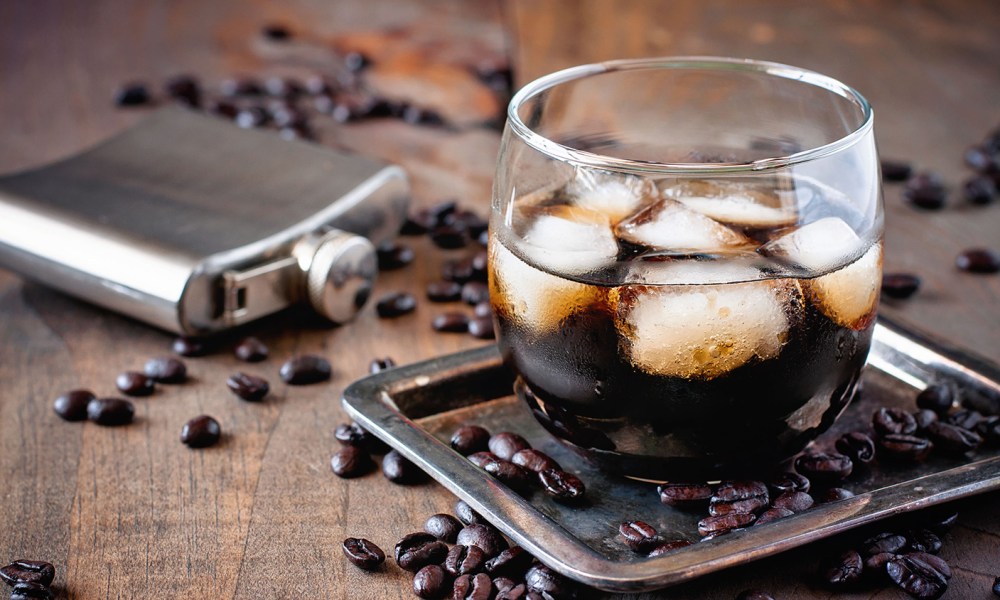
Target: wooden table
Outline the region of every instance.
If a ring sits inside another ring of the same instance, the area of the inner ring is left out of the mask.
[[[953,192],[949,208],[929,214],[904,206],[898,186],[886,186],[887,232],[886,270],[916,272],[925,286],[913,300],[885,304],[894,315],[994,360],[1000,360],[1000,277],[958,273],[953,259],[963,247],[1000,244],[1000,202],[984,207],[967,206],[955,191],[967,174],[961,153],[1000,123],[1000,14],[991,0],[845,2],[592,1],[516,0],[499,3],[444,1],[130,2],[0,2],[0,171],[12,171],[68,155],[136,121],[145,111],[115,109],[110,92],[126,79],[145,79],[155,84],[176,73],[191,72],[210,83],[239,72],[302,74],[328,65],[332,41],[392,54],[392,38],[438,62],[470,65],[501,59],[509,47],[518,83],[557,68],[600,59],[654,55],[707,54],[741,56],[792,63],[834,76],[861,90],[874,104],[881,153],[942,173]],[[0,561],[34,557],[56,563],[60,598],[411,598],[409,576],[393,565],[376,574],[363,573],[343,560],[339,544],[347,536],[367,536],[387,549],[432,513],[451,510],[453,498],[436,484],[397,487],[378,475],[344,481],[329,472],[336,424],[346,420],[338,400],[343,387],[366,372],[371,358],[390,355],[402,364],[482,344],[468,337],[433,333],[428,322],[441,308],[422,302],[414,314],[392,321],[377,319],[371,306],[351,325],[330,329],[296,316],[271,321],[258,332],[272,350],[268,362],[247,367],[226,351],[187,361],[194,381],[137,401],[137,423],[117,429],[63,422],[52,413],[51,400],[70,388],[85,387],[110,395],[115,375],[169,351],[171,336],[0,272],[0,524]],[[321,142],[401,163],[412,177],[415,205],[455,198],[485,215],[499,135],[491,128],[467,124],[450,130],[385,119],[341,125],[327,119],[318,129]],[[964,502],[960,523],[947,538],[942,555],[956,571],[947,598],[984,598],[1000,568],[999,494]],[[732,598],[743,588],[762,588],[781,598],[825,598],[832,594],[814,579],[815,560],[822,548],[810,547],[671,590],[661,597]],[[458,251],[440,251],[423,239],[412,241],[418,259],[410,269],[384,274],[377,291],[420,291]],[[284,357],[303,352],[322,352],[334,362],[334,378],[329,384],[291,388],[278,384],[277,369]],[[206,451],[190,451],[177,441],[183,421],[202,412],[219,417],[226,435],[222,444]],[[262,404],[239,403],[225,390],[224,379],[238,368],[262,374],[274,383],[273,394]],[[262,24],[283,21],[296,33],[291,47],[268,42],[258,34]],[[391,93],[413,82],[412,71],[383,72],[379,85]],[[876,588],[845,597],[900,598],[900,591]]]

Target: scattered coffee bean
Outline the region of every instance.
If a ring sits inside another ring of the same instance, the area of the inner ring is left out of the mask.
[[[488,575],[484,573],[479,573],[474,575],[469,574],[463,575],[457,578],[454,583],[451,598],[454,600],[491,600],[493,597],[493,585],[492,581]]]
[[[91,421],[100,425],[109,426],[118,426],[127,424],[132,422],[134,415],[134,406],[130,401],[118,398],[95,398],[90,400],[87,406],[87,418]]]
[[[652,550],[649,552],[648,557],[654,557],[670,553],[682,548],[692,545],[691,541],[680,539],[665,542],[658,545]]]
[[[190,420],[183,426],[180,437],[181,442],[191,448],[203,448],[211,446],[217,443],[221,437],[221,427],[217,420],[210,416],[206,415],[201,415]]]
[[[182,336],[174,339],[172,343],[172,351],[179,355],[186,357],[197,357],[206,355],[210,349],[208,344],[203,340],[192,338]]]
[[[869,464],[875,457],[875,443],[868,434],[860,431],[854,431],[842,435],[835,443],[835,447],[838,452],[850,458],[853,464]]]
[[[395,318],[413,312],[416,307],[416,300],[411,294],[403,292],[395,292],[384,296],[376,303],[376,312],[380,318]]]
[[[908,541],[905,536],[891,532],[883,532],[870,537],[862,542],[858,551],[865,557],[871,556],[876,554],[885,553],[897,554],[906,548]]]
[[[873,414],[872,424],[875,430],[881,435],[890,434],[902,434],[909,435],[915,433],[917,428],[915,420],[911,414],[901,409],[884,407],[879,409]]]
[[[519,578],[523,576],[533,561],[533,557],[525,550],[519,546],[513,546],[502,551],[494,557],[485,562],[484,566],[486,573],[492,576],[501,576],[505,575],[510,577]]]
[[[385,560],[385,554],[375,543],[363,538],[348,538],[343,541],[342,549],[344,554],[351,563],[362,569],[371,571],[377,569]]]
[[[796,513],[804,511],[812,507],[814,503],[813,498],[808,493],[799,491],[789,491],[783,493],[772,501],[773,508],[784,508]]]
[[[442,280],[463,284],[471,280],[475,274],[471,260],[466,259],[459,261],[449,261],[443,264],[442,271]]]
[[[849,476],[853,469],[853,463],[849,457],[839,454],[813,453],[805,453],[796,458],[795,463],[796,470],[815,482],[827,484],[836,482]]]
[[[935,210],[943,208],[946,202],[947,194],[945,187],[940,177],[933,173],[924,171],[916,174],[908,179],[903,193],[905,198],[914,206],[926,210]]]
[[[377,249],[378,270],[386,271],[399,269],[408,265],[414,260],[415,254],[413,250],[409,246],[392,241],[381,244]]]
[[[766,524],[795,514],[793,511],[787,508],[779,507],[772,507],[762,513],[756,520],[754,526]]]
[[[428,518],[424,525],[424,531],[425,531],[441,541],[453,544],[456,540],[459,532],[462,528],[462,524],[453,516],[443,513],[438,513]]]
[[[880,437],[879,442],[879,447],[886,457],[898,460],[916,462],[926,459],[933,448],[933,444],[929,440],[911,435],[897,434],[891,434]]]
[[[992,177],[984,175],[979,175],[966,180],[963,185],[963,195],[966,200],[972,204],[983,205],[991,203],[997,195],[997,186]]]
[[[237,359],[246,362],[259,362],[265,360],[269,354],[269,349],[262,341],[255,337],[251,336],[243,339],[234,349],[234,354]]]
[[[432,328],[436,331],[450,333],[464,333],[468,332],[469,318],[465,314],[456,312],[448,312],[436,316],[432,321]]]
[[[961,270],[972,273],[988,274],[1000,272],[1000,254],[992,249],[980,248],[964,250],[956,259],[956,266]]]
[[[132,371],[128,371],[118,375],[115,380],[115,384],[118,390],[127,395],[140,397],[151,395],[155,389],[155,383],[152,378],[143,373]]]
[[[424,472],[415,465],[396,450],[390,450],[384,457],[382,463],[382,471],[386,478],[393,483],[406,485],[423,482],[426,478]]]
[[[952,574],[950,568],[941,558],[925,553],[915,552],[892,558],[886,564],[886,571],[889,577],[896,585],[915,598],[922,599],[936,599],[941,597],[947,589],[949,580]]]
[[[885,568],[888,561],[896,557],[894,553],[885,552],[875,554],[864,558],[863,563],[863,575],[871,579],[887,578]]]
[[[951,409],[955,399],[955,394],[954,389],[951,385],[945,384],[931,384],[917,395],[916,399],[916,403],[919,408],[932,410],[939,415],[946,415]]]
[[[40,561],[20,559],[12,562],[0,568],[0,579],[8,585],[12,586],[18,583],[35,583],[46,586],[50,585],[55,576],[55,569],[52,564],[44,561]]]
[[[455,432],[450,441],[451,447],[462,455],[467,456],[478,452],[482,452],[488,450],[490,435],[486,429],[476,425],[464,425]]]
[[[289,30],[287,26],[280,24],[268,24],[263,27],[261,31],[263,36],[273,41],[285,41],[291,39],[292,35],[291,31]]]
[[[148,360],[144,366],[144,374],[156,382],[172,384],[181,383],[185,381],[187,377],[187,372],[186,365],[178,359],[170,357],[161,357]]]
[[[493,585],[498,594],[503,592],[512,591],[514,588],[519,586],[524,588],[524,584],[519,584],[509,577],[501,576],[493,578]],[[525,589],[522,593],[521,599],[523,597],[523,593],[527,591]]]
[[[405,570],[414,572],[429,564],[440,564],[446,557],[448,553],[448,547],[430,534],[425,532],[415,532],[405,536],[395,546],[395,559],[398,565]]]
[[[917,424],[917,433],[925,433],[926,431],[931,425],[939,420],[938,415],[933,410],[925,409],[921,409],[912,413],[915,421]]]
[[[333,455],[331,462],[331,467],[334,473],[342,478],[352,478],[361,476],[370,472],[375,466],[369,454],[363,449],[356,446],[344,446]]]
[[[774,600],[773,596],[765,592],[758,590],[746,590],[741,592],[737,595],[736,600]]]
[[[912,296],[918,291],[921,284],[921,279],[915,275],[904,273],[887,273],[883,275],[881,286],[881,291],[884,296],[895,299],[906,299]]]
[[[695,506],[702,506],[707,504],[714,492],[711,486],[703,483],[668,483],[660,485],[657,489],[660,500],[663,504],[674,507],[687,508]]]
[[[906,181],[912,174],[913,170],[911,164],[904,162],[884,159],[880,160],[883,180],[893,182]]]
[[[811,485],[810,481],[805,477],[797,473],[791,472],[785,472],[771,479],[767,485],[772,495],[777,496],[787,492],[809,492]]]
[[[554,469],[561,469],[560,465],[545,453],[531,448],[527,448],[516,451],[512,456],[510,460],[515,464],[536,473],[540,473],[547,470]]]
[[[489,301],[489,288],[485,283],[478,281],[469,281],[462,286],[461,298],[466,304],[474,306],[480,303]]]
[[[496,339],[494,323],[492,317],[477,317],[470,320],[467,325],[468,333],[473,337],[477,339]]]
[[[915,529],[907,532],[906,537],[908,541],[908,547],[910,551],[932,554],[937,554],[941,549],[943,544],[941,538],[931,530],[927,529]]]
[[[765,483],[758,481],[727,481],[719,485],[709,503],[709,515],[718,516],[734,513],[752,513],[767,506],[769,502],[769,493]]]
[[[328,380],[331,376],[331,365],[325,358],[312,354],[304,354],[291,358],[280,367],[279,375],[284,382],[291,385],[306,385]]]
[[[263,89],[259,82],[254,79],[245,77],[237,78],[223,80],[220,84],[219,89],[221,94],[226,97],[243,96],[257,96],[263,94]]]
[[[554,468],[539,472],[538,477],[544,491],[558,501],[566,503],[571,503],[578,502],[583,499],[586,490],[585,485],[581,479],[573,474]]]
[[[238,127],[249,129],[263,126],[267,123],[270,117],[264,108],[257,106],[252,106],[239,109],[234,121]]]
[[[753,524],[756,519],[755,515],[751,513],[730,512],[716,516],[709,516],[699,521],[697,527],[700,535],[705,536],[712,534],[746,527]]]
[[[619,526],[619,534],[629,548],[638,553],[647,554],[664,541],[658,534],[655,528],[645,522],[639,521],[624,521]]]
[[[978,448],[983,440],[976,432],[948,423],[938,421],[927,427],[927,436],[940,451],[953,456],[961,456]]]
[[[972,430],[976,428],[985,418],[981,413],[975,410],[967,409],[963,409],[950,414],[943,420],[946,423],[965,429]]]
[[[472,508],[469,504],[462,500],[458,500],[455,506],[455,513],[459,520],[465,525],[480,524],[488,524],[488,522]]]
[[[468,456],[469,461],[481,468],[485,469],[488,464],[495,463],[496,461],[503,460],[492,453],[487,451],[483,452],[482,451],[473,453]]]
[[[834,502],[851,498],[856,495],[852,492],[844,488],[837,487],[833,487],[826,490],[820,498],[820,502],[826,503],[829,502]]]
[[[1000,596],[1000,576],[996,577],[993,584],[992,589],[993,594],[997,596]]]
[[[114,95],[114,104],[120,107],[127,107],[145,105],[150,103],[152,98],[146,85],[141,83],[128,83],[119,88]]]
[[[167,80],[164,86],[164,92],[168,97],[183,103],[192,108],[198,108],[201,104],[201,88],[197,79],[190,75],[177,75]]]
[[[488,317],[492,319],[494,312],[490,303],[488,302],[482,302],[474,306],[474,315],[477,317],[484,318]]]
[[[373,359],[369,365],[369,374],[375,374],[393,368],[397,366],[394,360],[388,356],[383,358],[379,358]]]
[[[921,526],[931,530],[940,535],[945,534],[957,521],[958,517],[958,513],[949,511],[946,506],[945,509],[926,511],[920,512],[921,520]]]
[[[489,449],[493,454],[502,459],[509,461],[515,453],[521,450],[531,448],[530,444],[521,436],[512,432],[500,432],[490,437],[488,444]]]
[[[974,146],[965,151],[964,158],[966,165],[976,172],[985,174],[996,173],[1000,168],[1000,163],[990,150],[983,146]]]
[[[229,377],[226,382],[227,388],[238,397],[244,400],[254,402],[259,401],[265,397],[269,391],[269,383],[264,378],[257,376],[248,374],[241,372],[237,372]]]
[[[1000,417],[992,416],[979,423],[976,427],[976,431],[983,439],[986,444],[994,447],[1000,445]]]
[[[47,586],[37,583],[24,582],[15,584],[11,592],[10,600],[53,600],[55,597]]]
[[[540,564],[536,564],[529,569],[525,577],[525,583],[529,591],[539,594],[544,598],[551,598],[555,600],[569,599],[575,596],[574,585],[568,580],[554,571]]]
[[[462,285],[453,281],[441,281],[439,282],[433,282],[427,285],[426,292],[427,298],[433,302],[450,302],[460,300],[462,293]]]
[[[87,407],[89,402],[96,397],[90,390],[77,389],[79,390],[72,390],[56,398],[53,404],[53,410],[58,416],[67,421],[81,421],[87,419]]]
[[[442,249],[456,249],[463,248],[466,244],[468,238],[466,229],[456,224],[442,225],[434,228],[430,233],[430,238],[435,245]]]
[[[297,80],[289,78],[276,76],[267,78],[263,84],[264,91],[270,96],[287,100],[293,100],[304,92],[304,88]]]
[[[863,563],[862,558],[859,553],[853,550],[849,550],[841,555],[827,560],[822,569],[822,576],[824,581],[834,587],[842,587],[849,586],[859,581],[861,577],[863,569]]]
[[[435,564],[428,564],[418,569],[413,579],[413,591],[418,597],[426,599],[439,599],[444,597],[448,590],[449,584],[448,578],[441,567]]]
[[[476,573],[482,571],[486,562],[486,557],[483,551],[477,546],[455,545],[448,550],[442,565],[447,572],[454,577],[458,577],[463,575]]]
[[[457,543],[461,545],[470,546],[477,546],[483,551],[487,558],[492,558],[509,547],[507,542],[500,533],[500,532],[490,525],[474,523],[467,526],[460,531],[457,537]]]
[[[519,466],[507,460],[499,458],[495,460],[486,462],[482,467],[485,471],[507,486],[516,491],[521,492],[525,492],[529,490],[532,483],[535,479],[534,474]]]

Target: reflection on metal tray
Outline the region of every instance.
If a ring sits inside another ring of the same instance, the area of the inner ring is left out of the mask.
[[[617,525],[625,519],[639,519],[654,525],[665,538],[697,540],[696,523],[705,513],[674,509],[661,505],[653,485],[604,475],[550,437],[511,394],[512,376],[503,366],[495,345],[385,371],[354,383],[344,393],[344,406],[354,419],[409,458],[550,568],[587,585],[611,591],[641,591],[676,584],[718,570],[775,554],[885,517],[1000,488],[1000,449],[980,450],[968,462],[934,456],[924,463],[882,471],[861,469],[842,485],[858,494],[852,498],[821,505],[770,524],[728,534],[654,558],[633,554],[617,538]],[[952,380],[965,390],[964,402],[995,414],[1000,408],[1000,367],[942,346],[880,318],[864,377],[864,394],[815,445],[827,449],[841,432],[866,427],[876,404],[912,408],[915,391],[934,381]],[[448,447],[448,439],[459,423],[476,422],[493,431],[515,430],[587,483],[588,502],[582,507],[563,506],[539,491],[526,498],[510,490]]]

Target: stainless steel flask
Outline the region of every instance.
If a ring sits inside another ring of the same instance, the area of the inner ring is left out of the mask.
[[[166,108],[95,148],[49,166],[0,178],[0,265],[31,279],[173,332],[202,336],[251,321],[301,302],[335,322],[349,321],[367,300],[377,269],[374,246],[395,236],[405,216],[408,202],[408,183],[401,168],[307,143],[285,141],[270,132],[242,130],[222,120],[178,108]]]

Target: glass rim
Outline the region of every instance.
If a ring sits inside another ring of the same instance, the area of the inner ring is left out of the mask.
[[[578,166],[643,174],[697,174],[754,173],[787,167],[823,158],[848,148],[865,136],[873,128],[873,110],[866,98],[853,88],[833,78],[813,71],[775,62],[712,56],[680,56],[613,60],[571,67],[539,77],[520,88],[511,99],[507,111],[507,125],[521,139],[530,146],[547,155]],[[798,81],[822,88],[853,102],[861,108],[863,120],[853,131],[831,142],[782,156],[770,157],[748,162],[705,163],[663,163],[619,158],[570,147],[543,136],[526,125],[517,112],[526,102],[553,88],[569,82],[607,73],[643,69],[679,69],[752,72]]]

